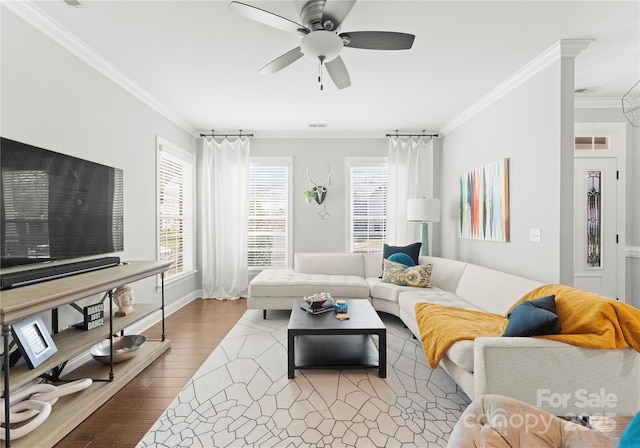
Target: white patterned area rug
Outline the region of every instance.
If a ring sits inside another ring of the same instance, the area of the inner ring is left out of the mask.
[[[429,368],[420,344],[396,317],[381,313],[387,329],[387,378],[379,378],[377,369],[325,370],[296,370],[294,379],[287,379],[287,330],[289,311],[269,311],[267,320],[262,319],[262,310],[248,310],[201,367],[140,442],[137,447],[332,447],[445,447],[452,428],[469,402],[468,398],[441,368],[434,370]]]

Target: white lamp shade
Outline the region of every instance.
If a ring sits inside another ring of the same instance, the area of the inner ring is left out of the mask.
[[[432,222],[440,222],[440,200],[435,198],[414,198],[408,199],[407,206],[407,221]]]

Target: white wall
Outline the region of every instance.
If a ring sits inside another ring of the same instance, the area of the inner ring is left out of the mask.
[[[188,151],[195,152],[195,139],[186,132],[140,101],[98,72],[4,8],[1,15],[1,107],[0,133],[4,137],[123,169],[125,178],[124,200],[125,204],[125,252],[118,254],[123,260],[156,260],[156,135],[161,136]],[[154,278],[134,284],[136,301],[141,302],[159,300]],[[169,303],[200,288],[199,279],[192,280],[166,289],[166,299]],[[77,312],[70,310],[71,318],[77,320]],[[65,316],[61,315],[61,324],[65,325]]]
[[[561,274],[561,177],[561,62],[558,60],[447,134],[443,140],[442,199],[443,205],[441,255],[475,263],[549,283],[560,282]],[[509,158],[510,172],[510,242],[504,243],[459,238],[459,176],[464,172],[505,157]],[[538,243],[528,241],[530,228],[541,228],[542,241]]]
[[[388,148],[387,140],[381,132],[381,138],[357,139],[312,138],[278,139],[256,138],[251,141],[251,156],[293,156],[293,252],[343,252],[347,250],[346,234],[347,218],[346,178],[345,165],[346,157],[387,156]],[[318,213],[323,207],[314,202],[306,204],[301,193],[308,188],[306,170],[308,166],[312,180],[321,185],[325,183],[328,173],[326,167],[329,163],[333,172],[325,203],[331,218],[323,221]]]

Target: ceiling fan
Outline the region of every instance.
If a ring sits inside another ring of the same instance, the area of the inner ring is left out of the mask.
[[[366,31],[340,32],[341,25],[355,4],[357,0],[309,0],[303,6],[300,15],[301,24],[262,9],[233,0],[229,5],[229,9],[252,20],[289,32],[293,32],[303,36],[299,46],[285,53],[263,67],[259,72],[263,74],[273,74],[288,66],[302,57],[303,55],[319,63],[319,75],[318,80],[322,89],[322,70],[324,66],[335,85],[340,89],[351,86],[349,74],[340,54],[344,47],[375,50],[402,50],[411,48],[416,37],[411,34],[382,31]]]

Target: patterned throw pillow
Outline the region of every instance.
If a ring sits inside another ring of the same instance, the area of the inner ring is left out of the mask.
[[[402,264],[385,259],[382,280],[383,282],[395,284],[401,286],[410,286],[424,288],[433,288],[430,279],[432,268],[432,264],[424,265],[419,265],[408,267]]]

